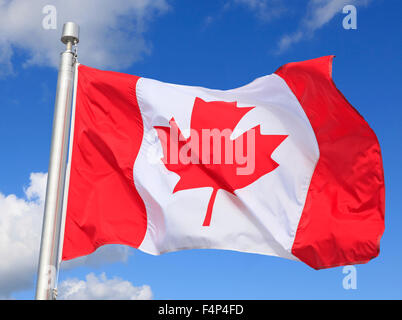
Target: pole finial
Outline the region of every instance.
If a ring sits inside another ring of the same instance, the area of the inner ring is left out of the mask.
[[[65,44],[69,43],[76,44],[79,42],[79,25],[73,22],[66,22],[63,26],[61,41]]]

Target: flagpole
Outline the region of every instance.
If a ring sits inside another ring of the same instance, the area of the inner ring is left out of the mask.
[[[76,55],[72,48],[79,42],[79,26],[71,21],[64,24],[61,40],[66,46],[66,50],[62,53],[59,68],[57,86],[52,134],[48,175],[43,223],[36,291],[36,300],[50,300],[55,299],[55,282],[58,265],[60,234],[60,230],[62,218],[63,199],[66,171],[66,165],[71,113],[71,105],[73,90],[73,82],[76,59]]]

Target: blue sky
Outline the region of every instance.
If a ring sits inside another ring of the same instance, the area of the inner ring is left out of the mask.
[[[269,256],[212,250],[191,250],[152,256],[133,249],[112,249],[97,260],[89,259],[61,271],[60,282],[76,278],[82,280],[91,272],[98,276],[104,272],[108,279],[118,277],[129,282],[135,287],[149,285],[154,299],[402,299],[402,206],[400,200],[402,193],[402,130],[400,124],[402,116],[402,19],[402,3],[397,0],[348,1],[328,0],[292,1],[278,0],[157,1],[153,4],[143,0],[144,6],[125,8],[121,1],[108,2],[97,14],[104,23],[94,21],[90,5],[87,12],[76,14],[72,9],[79,2],[39,1],[34,4],[24,1],[4,1],[0,1],[0,18],[5,17],[0,24],[0,151],[0,196],[29,204],[33,201],[27,192],[31,172],[47,172],[57,74],[56,65],[62,46],[57,39],[61,32],[60,27],[65,20],[75,19],[81,26],[82,34],[79,55],[80,62],[90,66],[119,71],[173,83],[202,86],[217,89],[229,89],[243,85],[258,77],[271,73],[284,63],[335,54],[333,76],[337,86],[375,131],[382,149],[386,187],[386,229],[382,239],[380,256],[367,264],[357,266],[357,290],[344,290],[342,267],[316,271],[301,263]],[[18,275],[10,271],[18,261],[2,257],[0,268],[0,298],[2,285],[11,288],[3,294],[7,298],[30,299],[34,296],[35,266],[31,256],[21,263],[28,280],[18,286],[12,283]],[[43,5],[54,3],[57,13],[57,30],[43,30],[41,23]],[[355,4],[357,11],[357,30],[345,30],[342,26],[344,4]],[[22,21],[30,27],[25,32],[18,24]],[[295,39],[284,48],[282,39]],[[0,218],[0,231],[13,229],[1,227],[4,221]],[[39,44],[30,39],[37,33]],[[5,216],[4,209],[0,202],[0,214]],[[112,8],[121,5],[122,9]]]

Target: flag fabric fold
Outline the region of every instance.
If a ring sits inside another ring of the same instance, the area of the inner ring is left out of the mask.
[[[125,244],[152,254],[195,248],[221,249],[272,255],[301,261],[316,269],[366,262],[379,255],[379,244],[384,228],[384,181],[380,147],[375,134],[363,118],[345,99],[332,80],[332,56],[284,65],[274,73],[257,79],[242,87],[230,90],[218,90],[171,84],[140,77],[79,66],[72,147],[62,259],[66,260],[88,254],[105,244]]]

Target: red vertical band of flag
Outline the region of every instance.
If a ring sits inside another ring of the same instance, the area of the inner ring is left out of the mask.
[[[376,136],[364,119],[348,102],[336,87],[332,79],[332,65],[333,55],[307,61],[287,64],[277,70],[276,74],[283,78],[301,104],[312,126],[319,146],[320,156],[311,181],[305,205],[297,230],[292,249],[292,253],[305,263],[317,269],[341,265],[367,262],[379,254],[379,242],[384,230],[385,192],[382,161],[380,147]]]
[[[68,216],[66,220],[64,245],[62,259],[66,260],[91,253],[100,246],[106,244],[125,244],[136,248],[142,243],[147,227],[147,218],[144,204],[135,187],[133,179],[133,166],[141,145],[143,136],[143,124],[136,96],[136,84],[139,78],[135,76],[114,72],[102,71],[79,65],[72,158],[67,208]]]

